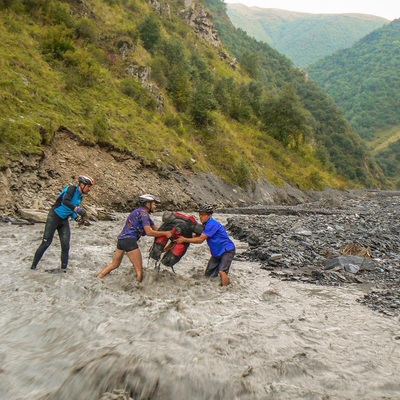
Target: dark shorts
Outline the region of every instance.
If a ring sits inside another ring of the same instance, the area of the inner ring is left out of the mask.
[[[117,249],[122,250],[126,252],[129,252],[139,248],[138,247],[137,240],[132,238],[128,238],[126,239],[118,239],[117,244]]]
[[[213,277],[217,277],[219,273],[219,271],[223,271],[227,273],[228,273],[235,254],[235,249],[230,250],[224,253],[219,257],[211,257],[208,263],[205,273],[206,276]]]

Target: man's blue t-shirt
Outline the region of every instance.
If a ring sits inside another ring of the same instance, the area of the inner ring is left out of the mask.
[[[132,238],[138,240],[143,236],[147,236],[144,230],[144,226],[154,226],[154,223],[151,218],[148,211],[145,207],[139,207],[131,212],[128,217],[125,224],[124,228],[118,236],[118,239],[123,239]]]
[[[203,234],[208,235],[207,242],[210,249],[212,257],[219,257],[227,251],[235,249],[235,246],[233,242],[229,237],[224,227],[221,223],[211,217],[205,224],[204,227]]]

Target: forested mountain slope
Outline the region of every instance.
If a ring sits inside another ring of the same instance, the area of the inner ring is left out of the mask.
[[[400,19],[397,19],[363,38],[350,48],[336,53],[320,61],[308,69],[310,78],[316,81],[324,91],[332,96],[341,108],[354,129],[365,139],[370,142],[380,144],[376,154],[385,167],[386,173],[393,177],[400,178],[398,166],[400,159],[399,145],[397,141],[400,124]],[[376,141],[378,137],[385,136],[381,131],[388,131],[387,138],[383,141],[388,146],[382,146],[382,140]],[[389,145],[392,150],[390,157],[387,151]],[[378,153],[385,151],[383,156]],[[390,140],[393,136],[397,140]]]
[[[270,8],[248,7],[239,3],[227,4],[227,13],[233,24],[247,32],[249,36],[268,44],[293,61],[295,65],[303,68],[315,63],[322,58],[339,50],[350,47],[357,41],[369,33],[381,27],[390,21],[380,17],[362,14],[317,14],[303,13]]]
[[[284,135],[291,129],[289,115],[299,112],[293,104],[292,94],[305,109],[308,117],[310,132],[305,129],[301,130],[305,138],[314,141],[314,146],[317,156],[324,164],[325,168],[332,166],[345,175],[357,179],[367,170],[379,177],[381,172],[375,168],[375,163],[371,160],[365,145],[357,134],[352,131],[346,119],[331,98],[323,93],[314,82],[308,79],[300,69],[294,68],[289,60],[268,45],[249,37],[243,30],[234,28],[226,15],[224,5],[218,0],[207,0],[207,3],[212,10],[215,24],[225,45],[239,60],[243,68],[247,70],[253,79],[268,90],[268,96],[271,96],[262,112],[270,129],[279,126],[278,130],[279,134]],[[354,158],[359,159],[364,157],[364,161],[356,166]],[[304,114],[298,113],[297,117],[304,122]]]
[[[65,127],[89,144],[123,150],[151,165],[177,169],[188,168],[196,172],[212,172],[230,182],[246,187],[259,179],[266,179],[275,184],[289,184],[301,188],[384,186],[386,181],[361,140],[352,130],[340,111],[328,97],[286,58],[267,45],[250,38],[242,31],[235,29],[227,17],[224,3],[219,0],[191,3],[184,7],[180,1],[105,0],[71,1],[41,0],[0,0],[0,64],[2,73],[0,77],[0,161],[3,168],[7,168],[9,161],[23,155],[41,155],[43,145],[52,141],[55,132]],[[214,14],[220,30],[215,29],[213,23]]]

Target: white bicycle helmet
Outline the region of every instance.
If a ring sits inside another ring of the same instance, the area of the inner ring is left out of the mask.
[[[148,202],[153,202],[160,203],[159,199],[155,196],[150,194],[144,194],[140,196],[139,197],[139,204],[143,205],[147,203]]]
[[[86,185],[94,185],[94,179],[89,176],[79,176],[78,181],[80,183],[82,183]]]

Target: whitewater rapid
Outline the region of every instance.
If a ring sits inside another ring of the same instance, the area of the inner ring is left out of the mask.
[[[44,225],[0,225],[0,263],[2,275],[0,286],[0,396],[2,400],[50,399],[59,400],[131,399],[227,399],[291,399],[400,399],[400,328],[398,319],[385,317],[356,302],[363,294],[360,287],[325,287],[275,280],[256,263],[234,260],[231,269],[231,286],[221,287],[218,280],[208,279],[202,275],[210,253],[206,244],[192,246],[173,272],[162,265],[159,274],[148,256],[152,238],[144,238],[139,242],[144,256],[144,280],[136,284],[133,270],[126,256],[121,267],[102,280],[96,278],[97,273],[111,261],[119,233],[127,214],[118,214],[117,221],[95,222],[90,227],[79,227],[72,222],[70,265],[67,274],[49,274],[45,270],[60,267],[60,249],[57,235],[35,272],[29,269],[33,255],[41,240]],[[236,241],[238,254],[247,248],[247,244]],[[216,214],[215,218],[225,223],[229,215]],[[157,213],[155,220],[160,223],[161,215]]]

